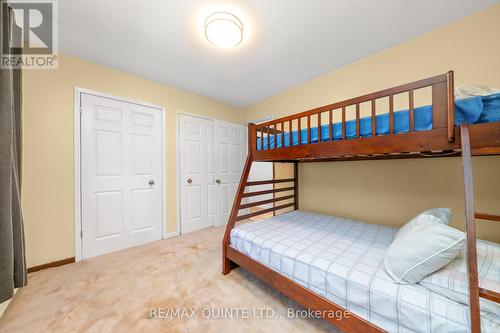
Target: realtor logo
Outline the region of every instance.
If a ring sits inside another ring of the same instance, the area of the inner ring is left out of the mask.
[[[6,17],[4,13],[8,12],[10,7],[13,14],[14,21],[9,28],[4,21],[2,25],[2,35],[5,36],[5,31],[10,31],[10,41],[2,37],[2,51],[1,68],[45,69],[53,69],[57,68],[58,35],[57,18],[57,4],[56,0],[12,0],[7,3],[2,1],[2,17]]]

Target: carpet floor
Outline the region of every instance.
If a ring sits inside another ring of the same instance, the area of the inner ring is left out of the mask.
[[[339,332],[322,319],[289,318],[290,311],[303,309],[239,267],[226,276],[221,274],[221,241],[224,228],[211,228],[55,268],[29,274],[29,285],[19,290],[0,320],[0,332],[212,332]]]

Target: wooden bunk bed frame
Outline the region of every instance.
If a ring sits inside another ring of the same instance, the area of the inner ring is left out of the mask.
[[[470,324],[472,333],[480,332],[480,319],[479,296],[500,303],[500,294],[493,291],[480,288],[478,284],[475,223],[476,219],[500,222],[500,216],[474,212],[471,155],[500,155],[500,122],[454,126],[454,88],[453,71],[444,74],[373,93],[259,124],[248,124],[248,154],[222,243],[222,274],[228,274],[232,268],[238,265],[255,275],[285,295],[307,308],[314,310],[348,311],[342,307],[302,286],[274,270],[254,260],[230,246],[230,234],[236,222],[266,213],[279,211],[287,208],[297,210],[299,206],[298,197],[298,163],[305,162],[427,157],[462,156],[465,197],[465,224],[469,287]],[[360,104],[368,102],[371,106],[372,133],[376,133],[376,99],[389,98],[389,134],[366,137],[360,137]],[[259,181],[247,181],[253,161],[284,162],[294,163],[294,178]],[[414,90],[431,87],[432,91],[432,129],[425,131],[414,131]],[[382,329],[353,313],[342,319],[324,317],[330,322],[345,332],[383,332]],[[409,102],[409,133],[394,133],[394,95],[407,93]],[[325,141],[320,139],[313,143],[311,139],[311,117],[316,119],[318,138],[322,138],[322,123],[321,117],[326,115],[328,120],[329,140]],[[356,138],[346,138],[346,107],[355,106]],[[332,130],[333,112],[340,109],[342,117],[342,140],[334,140]],[[287,195],[257,202],[243,204],[241,199],[266,194],[294,191],[292,195]],[[245,192],[246,187],[267,184],[290,185],[261,191]],[[274,207],[250,213],[239,215],[240,210],[271,203]],[[307,144],[301,144],[301,124],[306,122]],[[292,145],[292,129],[297,129],[299,145]],[[266,148],[263,139],[273,134],[275,139],[274,146],[268,139]],[[286,132],[288,126],[288,147],[285,143],[286,136],[277,134]],[[275,143],[278,138],[282,141],[280,147]],[[289,202],[284,204],[277,203],[283,201]],[[258,150],[258,139],[261,146]]]

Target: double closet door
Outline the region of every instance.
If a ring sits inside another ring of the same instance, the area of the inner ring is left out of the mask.
[[[161,109],[92,94],[82,93],[80,98],[81,150],[81,222],[82,258],[84,259],[161,239],[162,235],[163,177],[162,154],[162,118]]]
[[[244,125],[184,115],[179,115],[179,144],[180,210],[181,232],[186,233],[213,226],[221,226],[227,223],[237,189],[246,156],[246,133]]]

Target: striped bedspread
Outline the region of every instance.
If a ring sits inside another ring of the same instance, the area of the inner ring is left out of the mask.
[[[397,228],[390,227],[347,219],[301,211],[294,211],[262,221],[240,225],[231,231],[231,246],[243,253],[292,279],[298,283],[340,305],[382,328],[391,332],[468,332],[468,306],[429,289],[420,284],[395,284],[386,273],[382,265],[385,252],[397,232]],[[482,312],[482,332],[500,332],[500,320],[494,313]]]

